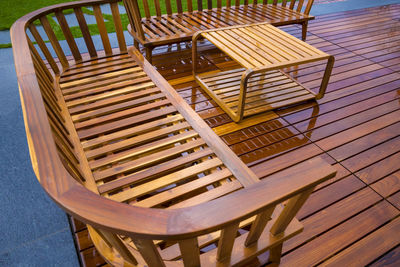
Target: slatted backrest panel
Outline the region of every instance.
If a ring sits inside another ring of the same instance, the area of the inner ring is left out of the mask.
[[[274,5],[282,5],[280,6],[286,7],[292,10],[303,13],[307,15],[309,14],[313,4],[314,0],[284,0],[280,1],[276,0],[273,0],[272,3]],[[267,1],[268,3],[268,0],[263,0],[263,2],[265,5]]]
[[[110,9],[106,22],[103,17],[104,1],[66,5],[62,8],[49,9],[45,12],[33,16],[27,23],[25,27],[27,41],[38,83],[43,99],[44,105],[57,149],[61,160],[65,167],[75,179],[86,184],[94,191],[96,190],[92,176],[88,171],[86,159],[82,157],[81,151],[77,146],[76,133],[74,129],[59,88],[55,85],[58,78],[64,72],[73,64],[80,63],[84,60],[88,60],[115,54],[126,53],[127,49],[122,27],[121,19],[118,6],[118,1],[111,0],[106,4]],[[114,30],[119,49],[112,49],[107,30]],[[93,31],[99,33],[100,45],[96,43],[96,36],[90,35]],[[98,24],[94,28],[86,20],[91,18]]]
[[[38,15],[28,26],[27,32],[32,43],[34,43],[39,53],[49,64],[53,73],[57,75],[69,67],[71,63],[77,63],[82,61],[83,57],[92,59],[97,58],[99,53],[104,53],[107,55],[112,55],[118,53],[123,53],[127,51],[126,42],[123,31],[124,27],[122,24],[121,16],[118,5],[118,0],[112,1],[107,4],[72,4],[66,7],[50,10],[42,15]],[[116,46],[111,44],[109,34],[114,31],[119,49],[114,49]],[[108,8],[110,14],[106,14]]]
[[[280,1],[276,0],[164,0],[123,0],[126,7],[129,12],[133,17],[129,17],[131,24],[138,28],[141,17],[149,19],[153,16],[161,17],[164,13],[169,15],[177,13],[181,14],[184,12],[192,12],[197,10],[201,11],[207,9],[227,7],[237,7],[241,5],[252,5],[263,4],[267,5],[281,6],[307,14],[309,14],[314,0],[284,0]]]
[[[72,140],[70,130],[66,125],[65,111],[65,106],[62,105],[62,101],[54,86],[54,78],[46,66],[32,42],[28,41],[34,67],[38,83],[40,89],[50,126],[58,152],[63,163],[66,168],[75,179],[81,182],[86,181],[80,167],[80,162],[76,154],[76,149]]]

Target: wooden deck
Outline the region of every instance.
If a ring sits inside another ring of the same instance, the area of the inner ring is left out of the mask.
[[[302,105],[250,117],[236,124],[216,106],[191,78],[191,50],[166,53],[165,48],[156,48],[153,62],[176,89],[252,170],[261,177],[314,157],[321,156],[338,169],[337,177],[319,186],[300,212],[299,218],[305,226],[304,232],[284,244],[283,266],[309,266],[323,263],[341,266],[355,265],[390,266],[400,266],[400,66],[400,4],[322,16],[311,22],[307,39],[308,43],[336,57],[336,61],[325,97],[316,103],[312,101]],[[72,226],[76,238],[78,251],[84,266],[100,266],[106,264],[90,242],[85,226],[74,220]],[[203,44],[202,70],[230,69],[234,63],[211,45]],[[309,88],[318,88],[325,64],[313,63],[289,71]],[[292,26],[284,29],[299,38],[301,32],[299,27]]]

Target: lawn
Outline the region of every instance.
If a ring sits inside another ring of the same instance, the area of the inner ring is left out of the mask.
[[[14,0],[1,0],[0,17],[0,30],[8,30],[11,26],[17,19],[30,12],[46,6],[52,5],[65,2],[72,2],[72,0]]]
[[[71,2],[76,0],[27,0],[1,0],[0,17],[0,30],[6,30],[10,28],[13,23],[19,18],[28,13],[43,7],[65,2]],[[161,12],[166,13],[165,5],[164,0],[160,0]],[[154,5],[151,4],[152,0],[148,0],[150,4],[149,5],[151,9],[151,14],[155,15]],[[171,0],[172,11],[176,11],[176,1]],[[197,0],[193,1],[193,8],[197,10]],[[187,1],[182,1],[183,9],[184,11],[187,5]],[[208,1],[203,1],[203,6],[205,9]],[[138,0],[140,8],[142,8],[142,1]],[[216,6],[217,0],[213,0],[213,6]],[[241,0],[242,4],[245,0]]]
[[[17,19],[28,13],[41,8],[44,7],[60,3],[76,1],[74,0],[9,0],[1,0],[0,17],[0,30],[8,30]],[[54,17],[48,16],[49,21],[56,35],[60,40],[64,38],[63,34]],[[107,14],[103,14],[108,32],[114,32],[114,25],[112,21],[112,16]],[[70,27],[74,37],[81,37],[82,35],[78,27]],[[93,24],[88,26],[91,33],[93,35],[99,34],[97,25]],[[125,14],[121,14],[121,20],[125,30],[129,22],[127,17]],[[152,4],[153,0],[148,0],[150,8],[150,14],[155,16],[155,11],[154,4]],[[166,13],[165,0],[160,0],[161,13]],[[176,5],[176,1],[172,0],[171,3],[173,13],[177,11]],[[93,13],[90,9],[82,8],[82,10],[85,14],[92,15]],[[139,0],[139,6],[142,16],[144,16],[143,7],[143,2]],[[192,0],[193,4],[193,9],[197,10],[197,0]],[[187,6],[187,1],[182,1],[182,7],[185,11]],[[11,47],[11,44],[0,44],[0,48]],[[207,1],[203,0],[203,8],[207,8]],[[217,0],[212,0],[214,6],[216,6]],[[242,4],[244,0],[239,0]],[[73,13],[72,9],[69,13]]]

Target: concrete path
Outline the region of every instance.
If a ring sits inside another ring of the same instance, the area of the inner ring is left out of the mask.
[[[315,16],[352,10],[372,7],[400,3],[400,0],[315,0],[314,4],[310,13]]]
[[[26,138],[18,90],[18,86],[16,77],[11,48],[0,49],[0,88],[1,92],[0,105],[0,127],[1,131],[0,140],[0,208],[1,212],[0,221],[0,266],[79,266],[78,260],[66,215],[43,191],[32,170]]]

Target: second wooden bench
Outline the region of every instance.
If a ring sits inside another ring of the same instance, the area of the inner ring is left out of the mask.
[[[130,24],[127,28],[134,38],[136,47],[139,43],[146,48],[146,57],[151,63],[152,57],[152,50],[157,46],[181,42],[186,41],[190,41],[194,33],[201,30],[205,30],[236,25],[250,24],[260,22],[267,22],[275,26],[279,26],[293,24],[302,24],[302,40],[306,39],[308,21],[315,18],[309,15],[314,0],[285,0],[278,2],[278,0],[264,0],[260,2],[253,0],[251,4],[248,0],[241,1],[221,0],[214,1],[210,0],[205,1],[201,0],[192,3],[192,0],[183,1],[179,0],[175,2],[168,0],[163,1],[157,0],[152,1],[144,0],[142,4],[137,0],[123,0],[128,16]],[[155,16],[151,13],[155,8]]]

